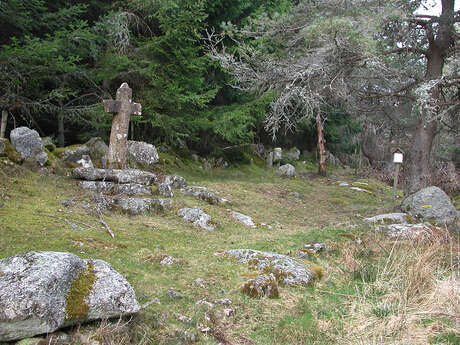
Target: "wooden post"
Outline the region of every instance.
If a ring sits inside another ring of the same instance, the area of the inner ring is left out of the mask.
[[[317,131],[318,139],[317,149],[319,158],[318,165],[318,171],[319,175],[324,176],[326,176],[326,153],[325,144],[326,142],[324,138],[322,121],[321,118],[320,112],[318,109],[316,116]]]
[[[400,167],[401,164],[399,163],[395,163],[395,173],[394,178],[393,193],[393,197],[396,198],[397,194],[397,190],[398,182]]]
[[[130,115],[132,114],[141,115],[141,104],[132,102],[132,90],[127,83],[123,83],[117,91],[116,100],[104,100],[103,102],[105,111],[111,113],[115,113],[112,124],[109,147],[108,158],[109,168],[127,169],[127,143],[129,127]]]
[[[403,162],[403,152],[401,149],[397,148],[397,149],[393,151],[393,161],[395,164],[395,173],[394,178],[393,193],[393,197],[396,198],[397,194],[398,181],[399,177],[400,167]]]
[[[2,110],[1,124],[0,127],[0,138],[5,138],[6,127],[7,123],[8,115],[8,111],[4,109],[5,110]]]

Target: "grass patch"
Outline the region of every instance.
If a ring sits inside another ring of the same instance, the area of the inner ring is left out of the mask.
[[[160,164],[161,174],[175,173],[185,177],[189,185],[201,185],[231,201],[231,205],[213,206],[177,192],[174,198],[175,208],[165,213],[132,217],[114,212],[106,212],[103,217],[115,234],[115,239],[111,239],[96,218],[82,206],[90,200],[90,193],[77,188],[76,182],[66,177],[40,176],[16,166],[0,168],[0,194],[3,198],[0,210],[0,254],[4,257],[32,250],[66,251],[87,259],[103,259],[131,282],[141,305],[157,298],[160,304],[152,304],[141,312],[129,325],[120,325],[114,331],[113,324],[86,325],[79,330],[99,335],[102,345],[118,343],[111,335],[118,334],[119,344],[172,344],[189,342],[193,338],[196,344],[374,344],[373,339],[384,339],[383,343],[426,344],[430,336],[454,333],[459,328],[450,318],[440,319],[437,314],[457,315],[458,297],[452,294],[452,285],[458,265],[452,250],[458,243],[399,243],[381,238],[362,222],[361,218],[391,211],[396,206],[390,188],[372,180],[360,180],[346,170],[334,169],[327,178],[315,176],[316,165],[297,163],[298,177],[290,179],[279,178],[272,169],[263,169],[255,163],[227,169],[200,169],[201,164],[167,153]],[[296,257],[299,249],[310,242],[324,242],[327,250],[308,257],[319,278],[312,287],[279,287],[279,299],[251,298],[241,293],[240,287],[248,278],[247,266],[212,255],[219,251],[241,248],[275,252]],[[177,216],[178,208],[199,206],[211,216],[217,229],[213,232],[199,230]],[[373,194],[355,192],[339,185],[340,181],[368,183]],[[231,218],[232,210],[251,216],[258,227],[252,230]],[[212,302],[224,298],[232,300],[231,306],[195,304],[201,300]],[[85,277],[74,300],[81,301],[91,280]],[[183,294],[183,299],[171,299],[166,292],[171,288]],[[178,259],[171,266],[159,264],[166,255]],[[193,320],[189,323],[178,321],[177,313]],[[69,313],[77,317],[86,311],[75,309]],[[234,311],[228,316],[223,313],[227,307]],[[78,224],[81,229],[72,228],[69,223]],[[408,336],[403,335],[405,327],[411,331]],[[194,284],[199,277],[203,284]]]

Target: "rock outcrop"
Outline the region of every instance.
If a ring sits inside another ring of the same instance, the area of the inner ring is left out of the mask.
[[[174,195],[173,191],[172,190],[171,185],[166,183],[161,183],[158,187],[158,191],[160,195],[168,197],[173,197]]]
[[[61,158],[65,161],[77,163],[80,160],[86,155],[90,156],[91,160],[98,166],[105,167],[108,151],[108,147],[103,140],[99,137],[95,137],[88,140],[85,144],[79,145],[75,145],[67,147],[62,154]]]
[[[238,262],[246,264],[251,268],[269,275],[269,274],[273,274],[279,283],[286,285],[296,285],[294,284],[306,285],[310,284],[316,279],[320,278],[321,274],[317,273],[312,265],[298,261],[288,256],[276,253],[245,249],[236,249],[230,250],[216,254],[219,255],[231,257],[235,258]]]
[[[97,319],[106,319],[136,313],[140,310],[134,291],[130,284],[106,262],[99,260],[84,260],[71,253],[55,252],[29,252],[24,254],[17,255],[0,260],[0,341],[12,341],[40,334],[53,332],[60,328]]]
[[[113,182],[97,181],[79,181],[79,186],[84,189],[111,194],[120,194],[142,196],[147,196],[152,194],[150,187],[145,185],[132,183],[124,184],[118,184]]]
[[[277,172],[280,176],[285,177],[291,177],[295,176],[295,167],[290,164],[286,164],[279,167]]]
[[[206,187],[194,186],[189,186],[191,187],[182,188],[181,191],[184,194],[193,196],[198,199],[208,202],[208,203],[213,205],[224,204],[229,203],[229,200],[219,197],[213,193],[209,191]]]
[[[48,160],[48,156],[43,150],[43,146],[42,141],[37,131],[31,129],[27,127],[19,127],[11,131],[10,135],[11,143],[15,150],[20,154],[23,159],[29,159],[36,162],[41,166],[45,165]]]
[[[232,214],[233,218],[234,218],[243,224],[247,226],[252,228],[256,228],[256,227],[251,217],[238,212],[232,211]]]
[[[391,213],[387,214],[383,214],[372,217],[366,218],[364,220],[365,222],[376,225],[395,224],[407,224],[408,222],[408,215],[404,213]]]
[[[144,142],[134,141],[128,141],[128,162],[131,167],[152,167],[159,162],[159,156],[157,150],[154,145],[149,144]]]
[[[172,188],[177,189],[185,188],[187,185],[186,180],[182,177],[178,175],[167,175],[164,179],[163,183],[170,185]]]
[[[254,298],[261,297],[275,298],[279,297],[279,292],[277,280],[273,274],[266,275],[262,274],[243,283],[241,287],[241,292],[249,296]]]
[[[202,228],[202,229],[211,231],[214,230],[214,227],[208,224],[211,218],[209,215],[202,211],[202,209],[198,207],[193,207],[195,208],[183,208],[178,211],[179,215],[184,218],[187,222],[191,222],[192,223],[196,226]]]
[[[145,214],[153,210],[156,211],[164,211],[172,206],[172,199],[164,199],[160,198],[156,199],[150,198],[113,198],[113,206],[128,214],[133,215]]]
[[[108,181],[125,184],[126,183],[133,183],[147,185],[156,184],[157,178],[154,173],[133,169],[120,170],[116,169],[107,169],[85,168],[77,168],[73,170],[72,175],[74,178],[89,181]]]
[[[404,200],[401,207],[403,211],[408,213],[414,217],[421,219],[424,221],[433,222],[438,225],[453,224],[456,220],[458,216],[458,212],[453,205],[449,197],[444,191],[437,187],[432,186],[423,189],[411,195]]]

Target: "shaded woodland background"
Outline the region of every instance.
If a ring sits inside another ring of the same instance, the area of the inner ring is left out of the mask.
[[[318,109],[324,122],[327,149],[348,166],[357,167],[367,163],[371,170],[385,180],[391,181],[391,152],[396,147],[403,148],[418,166],[420,157],[429,157],[429,184],[437,183],[450,192],[458,192],[460,159],[460,78],[458,41],[460,16],[453,0],[443,0],[444,11],[440,17],[415,15],[424,1],[352,1],[334,0],[322,2],[290,0],[200,0],[114,1],[94,0],[78,1],[12,0],[0,2],[0,109],[7,118],[6,135],[15,127],[26,125],[39,131],[41,136],[51,136],[59,146],[81,143],[96,135],[108,139],[112,116],[103,112],[102,99],[114,97],[116,89],[125,81],[132,87],[135,101],[142,104],[143,116],[132,116],[130,139],[140,140],[169,148],[185,155],[195,152],[203,156],[222,157],[231,162],[243,162],[250,143],[267,146],[298,147],[308,160],[316,157],[316,123],[311,110]],[[416,129],[435,122],[432,134],[433,143],[420,156],[414,149]],[[441,37],[447,42],[441,53],[441,73],[429,76],[429,53],[435,43],[440,47]],[[339,76],[345,81],[336,89],[332,88]],[[292,86],[290,96],[285,91],[288,85]],[[310,66],[319,66],[320,72]],[[331,87],[325,93],[327,82]]]

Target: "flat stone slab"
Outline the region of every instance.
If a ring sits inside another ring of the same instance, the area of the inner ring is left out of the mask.
[[[276,253],[247,249],[235,249],[233,250],[229,250],[222,253],[216,253],[216,255],[231,257],[235,258],[238,262],[246,264],[255,270],[268,274],[274,274],[278,282],[287,285],[309,285],[314,281],[315,277],[312,267],[308,264],[294,259],[288,256]]]
[[[198,199],[205,201],[212,205],[225,204],[229,203],[229,200],[219,197],[215,194],[209,191],[206,187],[196,186],[189,186],[191,187],[182,188],[181,191],[184,194],[193,196]]]
[[[202,211],[202,209],[198,207],[193,207],[195,208],[183,208],[179,210],[178,214],[182,217],[188,222],[190,222],[199,227],[205,230],[211,231],[215,228],[207,223],[212,219],[209,215]]]
[[[420,239],[424,240],[430,238],[433,234],[433,228],[430,224],[426,224],[421,223],[417,224],[391,224],[384,227],[380,229],[387,237],[394,238],[412,240]],[[442,229],[436,228],[440,230]]]
[[[75,168],[72,173],[73,178],[89,181],[106,181],[119,183],[124,184],[129,183],[133,183],[145,185],[149,185],[156,184],[157,180],[157,176],[153,173],[135,169],[127,169],[123,170],[115,169],[107,169],[85,168]]]
[[[122,211],[132,215],[146,214],[153,210],[156,211],[164,211],[172,206],[173,201],[170,199],[156,198],[121,198],[114,198],[113,203],[114,207],[119,209]]]
[[[29,252],[0,260],[0,341],[12,341],[46,333],[51,333],[60,328],[97,319],[104,319],[137,313],[140,309],[133,289],[127,281],[107,263],[101,260],[84,260],[71,253],[59,252]]]
[[[370,194],[372,194],[372,192],[368,190],[362,188],[356,187],[350,187],[350,191],[351,190],[359,192],[362,192]]]
[[[408,215],[405,213],[391,213],[387,214],[383,214],[368,218],[365,218],[364,221],[371,224],[381,225],[390,224],[407,224],[408,222]]]
[[[107,193],[112,194],[121,194],[130,195],[145,196],[152,195],[152,192],[149,186],[144,185],[140,184],[118,184],[113,182],[97,181],[82,181],[78,183],[81,188],[94,191]]]

